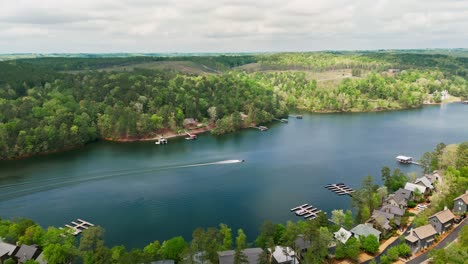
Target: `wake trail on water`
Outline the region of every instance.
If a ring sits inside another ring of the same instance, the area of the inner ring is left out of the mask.
[[[62,177],[50,179],[39,180],[20,183],[0,186],[0,197],[10,196],[14,194],[25,192],[41,190],[46,189],[49,187],[51,188],[64,186],[68,184],[79,183],[95,180],[98,180],[115,177],[128,176],[132,175],[174,169],[206,166],[219,165],[232,164],[244,162],[244,160],[224,160],[222,161],[182,165],[168,166],[152,167],[144,169],[136,170],[120,170],[104,172],[98,172],[105,174],[98,176],[81,178],[75,177],[72,178],[68,177]],[[54,183],[34,187],[25,189],[9,191],[8,190],[21,186],[26,186],[41,183],[55,182],[53,181],[59,181]],[[87,174],[88,175],[92,175],[97,173]],[[65,179],[69,179],[65,181],[60,181]]]

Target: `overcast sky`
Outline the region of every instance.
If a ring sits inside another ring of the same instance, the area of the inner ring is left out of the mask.
[[[62,52],[234,52],[289,51],[425,48],[468,48],[468,0],[241,0],[237,1],[219,0],[35,0],[0,0],[0,53],[33,52],[43,53]]]

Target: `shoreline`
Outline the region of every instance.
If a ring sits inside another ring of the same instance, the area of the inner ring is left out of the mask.
[[[154,141],[162,137],[159,135],[157,136],[146,137],[140,138],[99,138],[93,141],[87,142],[86,143],[62,148],[54,150],[50,150],[45,152],[35,153],[28,154],[20,156],[9,158],[4,159],[0,158],[0,161],[8,161],[21,160],[38,156],[44,156],[61,152],[66,151],[77,149],[85,146],[88,144],[101,140],[111,142],[125,143],[138,142]],[[352,111],[354,110],[346,111],[314,111],[301,108],[297,109],[299,113],[318,114],[336,114],[351,113],[355,114],[364,113],[377,113],[395,111],[409,110],[413,110],[427,106],[441,105],[448,104],[456,103],[460,103],[463,101],[448,101],[450,102],[432,103],[424,103],[417,107],[406,108],[388,109],[376,109],[368,111]],[[183,137],[187,135],[184,133],[177,133],[166,129],[161,135],[167,139],[171,139]],[[208,132],[213,130],[216,127],[212,125],[209,125],[204,127],[188,130],[188,132],[195,134],[200,134]],[[238,131],[245,129],[250,127],[244,127]]]

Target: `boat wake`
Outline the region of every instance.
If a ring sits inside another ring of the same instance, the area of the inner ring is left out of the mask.
[[[224,160],[220,161],[203,163],[169,166],[164,166],[144,168],[135,170],[131,169],[99,172],[99,176],[92,176],[97,174],[97,172],[85,175],[80,175],[85,177],[76,176],[70,177],[61,177],[39,180],[24,182],[0,186],[0,200],[11,196],[16,197],[24,193],[28,194],[31,192],[39,192],[61,187],[71,184],[77,184],[95,180],[102,180],[110,178],[126,176],[130,176],[138,174],[145,174],[158,171],[162,171],[174,169],[196,167],[221,165],[241,163],[245,160]]]

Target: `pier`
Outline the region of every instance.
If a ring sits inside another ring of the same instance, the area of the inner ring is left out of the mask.
[[[301,119],[304,117],[301,115],[289,115],[289,117],[292,117],[297,119]]]
[[[79,235],[82,231],[94,226],[95,225],[91,223],[83,220],[82,219],[78,219],[75,221],[71,221],[71,225],[69,224],[65,224],[65,227],[71,229],[73,235],[75,236]]]
[[[302,204],[304,205],[301,205],[291,209],[291,212],[293,212],[298,216],[304,217],[306,219],[313,219],[317,217],[318,213],[319,213],[322,211],[317,208],[311,205],[306,204]]]
[[[266,131],[269,129],[265,126],[257,126],[259,127],[255,126],[249,126],[252,128],[258,129],[258,130],[262,131]]]
[[[197,139],[197,135],[195,134],[190,134],[189,132],[185,131],[185,133],[189,136],[184,139],[189,140],[193,140]]]
[[[288,123],[288,119],[281,119],[273,118],[273,120],[278,121],[282,123]]]
[[[341,196],[342,195],[347,195],[351,196],[352,193],[356,191],[342,183],[337,183],[335,184],[329,184],[325,186],[325,188]]]

